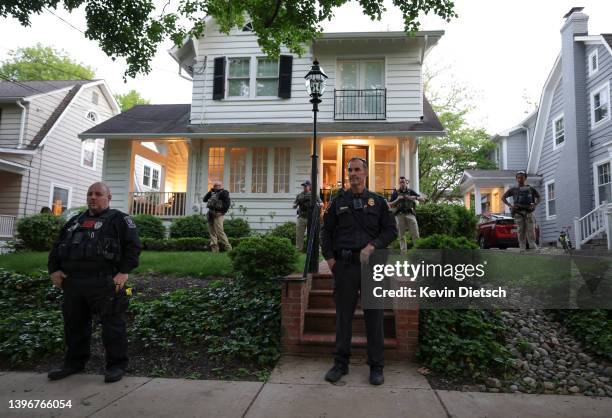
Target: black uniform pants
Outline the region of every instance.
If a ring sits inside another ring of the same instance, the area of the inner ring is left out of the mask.
[[[64,299],[62,308],[64,320],[64,330],[67,349],[65,360],[66,365],[78,367],[83,367],[90,357],[90,343],[92,331],[92,320],[95,315],[100,317],[102,328],[102,338],[106,356],[106,369],[116,366],[125,370],[128,362],[127,351],[127,337],[125,315],[128,303],[125,289],[116,294],[112,276],[94,275],[83,277],[76,277],[69,275],[63,282]]]
[[[352,322],[361,286],[361,266],[356,263],[346,263],[337,259],[332,271],[334,280],[334,299],[336,307],[336,349],[334,357],[336,363],[348,365],[350,355],[352,332]],[[383,309],[364,309],[364,316],[366,328],[368,364],[373,367],[384,367],[384,342],[383,325],[384,313]]]

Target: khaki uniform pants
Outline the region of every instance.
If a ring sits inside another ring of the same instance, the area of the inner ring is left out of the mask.
[[[533,213],[528,213],[523,212],[514,214],[514,219],[518,229],[518,238],[519,246],[521,250],[526,250],[526,239],[529,244],[529,248],[533,250],[538,248],[535,239],[535,218]]]
[[[302,217],[298,217],[297,219],[296,226],[296,248],[300,251],[302,251],[304,246],[304,239],[308,221],[307,219]]]
[[[209,231],[211,240],[210,245],[212,252],[219,252],[219,244],[221,244],[226,251],[232,250],[232,248],[226,235],[223,228],[224,215],[220,215],[213,217],[212,222],[209,222]]]
[[[416,218],[413,214],[406,214],[402,213],[396,215],[396,219],[398,226],[398,235],[400,243],[400,247],[401,251],[407,251],[407,245],[405,237],[405,234],[408,229],[413,243],[420,238],[418,224]]]

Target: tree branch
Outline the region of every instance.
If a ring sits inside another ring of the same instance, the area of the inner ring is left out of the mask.
[[[275,9],[273,14],[271,18],[266,22],[265,27],[270,27],[276,18],[279,11],[282,0],[277,0]]]

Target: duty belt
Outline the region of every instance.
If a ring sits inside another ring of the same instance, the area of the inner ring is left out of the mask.
[[[334,256],[337,260],[341,260],[345,265],[350,264],[360,264],[360,256],[361,250],[356,250],[345,249],[339,250],[334,252]]]

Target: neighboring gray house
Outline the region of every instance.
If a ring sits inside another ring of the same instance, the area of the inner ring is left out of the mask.
[[[77,134],[119,113],[120,109],[105,82],[101,80],[60,80],[56,81],[0,81],[0,240],[13,236],[15,219],[37,213],[44,207],[49,207],[57,214],[62,213],[71,207],[83,206],[86,201],[86,192],[88,185],[101,179],[104,144],[103,139],[80,140]]]
[[[482,202],[484,189],[504,190],[514,183],[514,170],[525,169],[529,172],[528,183],[537,187],[543,200],[536,213],[542,242],[556,242],[561,230],[569,227],[575,243],[580,246],[594,238],[603,236],[607,232],[606,203],[611,201],[612,120],[610,103],[612,72],[612,34],[588,35],[588,16],[582,12],[582,8],[574,8],[566,14],[561,31],[561,51],[544,86],[538,109],[514,128],[493,138],[499,145],[496,152],[499,170],[493,174],[489,171],[466,171],[460,184],[467,205],[473,193],[476,202]],[[484,205],[475,205],[477,214],[482,211]],[[498,212],[505,211],[502,204]]]

